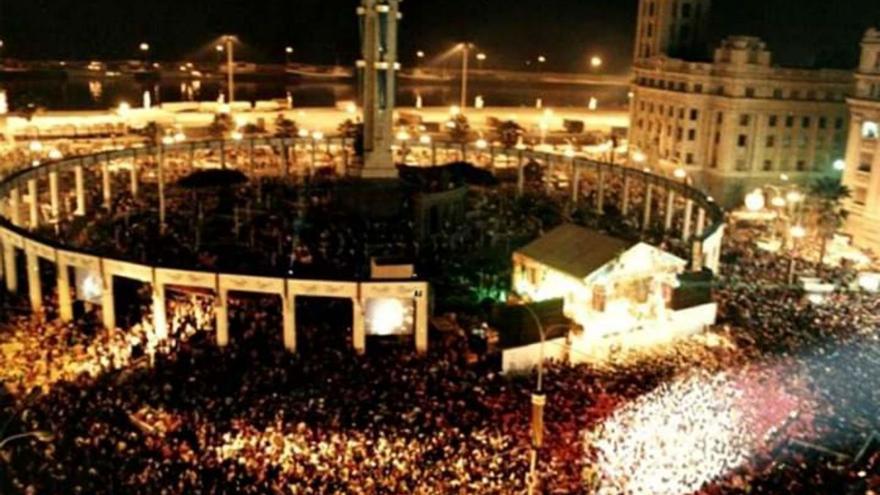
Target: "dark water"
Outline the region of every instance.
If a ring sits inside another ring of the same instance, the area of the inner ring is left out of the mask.
[[[223,84],[217,81],[191,81],[144,83],[127,78],[97,80],[75,79],[64,81],[30,81],[0,82],[0,89],[6,90],[12,109],[31,102],[52,110],[106,109],[117,106],[122,100],[139,107],[144,91],[151,91],[153,103],[207,100],[216,100],[221,91],[225,91]],[[628,87],[605,85],[581,86],[508,84],[477,84],[470,85],[469,98],[471,106],[475,96],[482,95],[487,106],[533,107],[537,98],[542,98],[545,106],[560,107],[587,107],[591,98],[596,98],[601,109],[626,108]],[[237,100],[256,100],[285,99],[290,92],[297,107],[331,107],[342,101],[354,100],[356,90],[353,84],[339,83],[309,83],[260,82],[235,84]],[[418,95],[426,106],[446,106],[460,103],[459,83],[426,84],[401,83],[398,97],[400,106],[414,106]]]

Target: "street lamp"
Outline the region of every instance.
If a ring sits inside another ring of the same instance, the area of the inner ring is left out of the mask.
[[[468,67],[470,50],[473,46],[473,44],[469,42],[463,42],[459,44],[458,48],[462,50],[462,74],[461,95],[460,108],[464,111],[467,107],[468,74]]]
[[[590,66],[594,69],[598,69],[602,67],[603,63],[604,63],[602,58],[598,56],[592,56],[590,60]]]
[[[760,189],[757,189],[752,192],[746,195],[745,200],[745,206],[749,211],[753,212],[757,212],[763,210],[765,206],[765,199],[764,195]]]
[[[148,52],[150,50],[150,46],[148,43],[144,42],[141,42],[139,46],[140,51],[144,52]]]
[[[290,65],[290,59],[294,51],[293,47],[289,46],[288,45],[285,49],[285,55],[286,65]]]
[[[795,225],[790,228],[789,235],[792,241],[791,251],[789,255],[789,261],[788,284],[792,285],[794,282],[796,271],[796,252],[797,242],[806,236],[806,231],[804,227],[800,225]]]
[[[841,172],[845,170],[846,166],[846,162],[842,159],[837,159],[839,160],[835,160],[833,164],[833,168],[837,171]]]
[[[538,56],[537,60],[539,64],[543,64],[546,63],[547,60],[545,56],[541,55],[539,56]]]
[[[476,58],[479,64],[479,68],[482,72],[483,68],[483,65],[487,58],[486,54],[481,52],[476,55]]]

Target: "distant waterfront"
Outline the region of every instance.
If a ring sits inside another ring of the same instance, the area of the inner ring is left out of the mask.
[[[117,106],[121,101],[140,106],[144,91],[150,91],[153,103],[206,100],[216,100],[225,87],[217,81],[172,81],[157,83],[142,83],[129,78],[106,78],[99,80],[77,79],[59,80],[0,82],[0,89],[6,89],[12,107],[32,101],[49,110],[82,110],[103,109]],[[601,110],[618,110],[626,107],[628,87],[602,84],[584,86],[505,84],[478,84],[471,84],[469,93],[472,106],[474,97],[481,94],[487,106],[532,107],[539,97],[547,107],[587,107],[591,98],[596,98]],[[236,85],[237,99],[242,100],[259,100],[284,99],[290,93],[296,107],[331,107],[341,102],[354,100],[356,91],[355,85],[345,83],[305,81],[298,83],[279,82],[240,83]],[[426,84],[422,83],[402,83],[398,97],[400,106],[415,106],[418,95],[425,106],[442,106],[459,104],[459,87],[457,83]]]

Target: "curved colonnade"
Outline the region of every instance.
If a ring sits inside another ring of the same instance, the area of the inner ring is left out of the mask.
[[[256,138],[233,141],[196,141],[108,151],[38,164],[14,173],[0,183],[0,242],[3,261],[0,272],[10,293],[19,291],[18,256],[24,253],[27,288],[32,309],[38,313],[42,308],[40,259],[55,266],[60,320],[73,320],[73,300],[69,269],[73,267],[100,275],[103,324],[111,330],[116,327],[113,281],[116,276],[150,284],[153,290],[152,319],[159,336],[168,335],[165,293],[167,285],[207,289],[216,293],[216,341],[221,347],[229,343],[227,307],[230,291],[278,295],[283,303],[283,345],[292,352],[297,348],[295,301],[296,297],[326,297],[352,300],[352,342],[357,353],[366,351],[365,302],[372,298],[397,298],[414,302],[415,350],[426,353],[428,345],[429,289],[427,281],[378,281],[318,280],[255,276],[244,273],[222,273],[144,264],[68,246],[35,233],[39,227],[86,216],[90,208],[112,208],[113,186],[123,174],[130,194],[136,198],[144,188],[154,188],[157,194],[160,225],[165,223],[164,190],[169,177],[168,162],[173,160],[193,169],[203,165],[201,159],[207,152],[211,168],[237,168],[252,175],[267,175],[298,179],[314,175],[322,168],[331,168],[339,175],[357,175],[358,167],[351,141],[344,138]],[[433,143],[403,148],[403,154],[432,164],[464,160],[515,178],[520,195],[525,189],[527,164],[540,164],[547,177],[563,177],[561,191],[579,204],[588,198],[597,212],[604,212],[613,195],[619,214],[639,225],[643,233],[655,228],[690,243],[692,269],[718,269],[723,231],[723,212],[710,197],[683,182],[639,170],[563,154],[452,143]],[[102,205],[87,205],[86,185],[100,181]]]

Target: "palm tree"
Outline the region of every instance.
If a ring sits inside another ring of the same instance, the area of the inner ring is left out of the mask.
[[[459,113],[451,119],[447,124],[447,129],[451,139],[455,142],[461,143],[465,143],[470,135],[471,128],[468,120],[464,115]]]
[[[279,113],[275,121],[275,133],[276,137],[293,137],[297,135],[298,131],[298,127],[295,121],[287,118],[281,113]]]
[[[209,134],[216,139],[221,139],[225,138],[226,134],[232,130],[234,126],[232,118],[228,113],[216,113],[213,121],[209,127]]]
[[[823,263],[826,253],[828,240],[841,228],[849,213],[843,208],[843,201],[851,196],[851,192],[848,187],[840,183],[839,179],[828,177],[818,178],[809,188],[814,202],[817,226],[821,236],[821,243],[819,265]]]
[[[512,148],[518,143],[520,138],[523,134],[524,130],[519,124],[512,120],[508,120],[498,125],[497,130],[501,141],[505,148]]]

